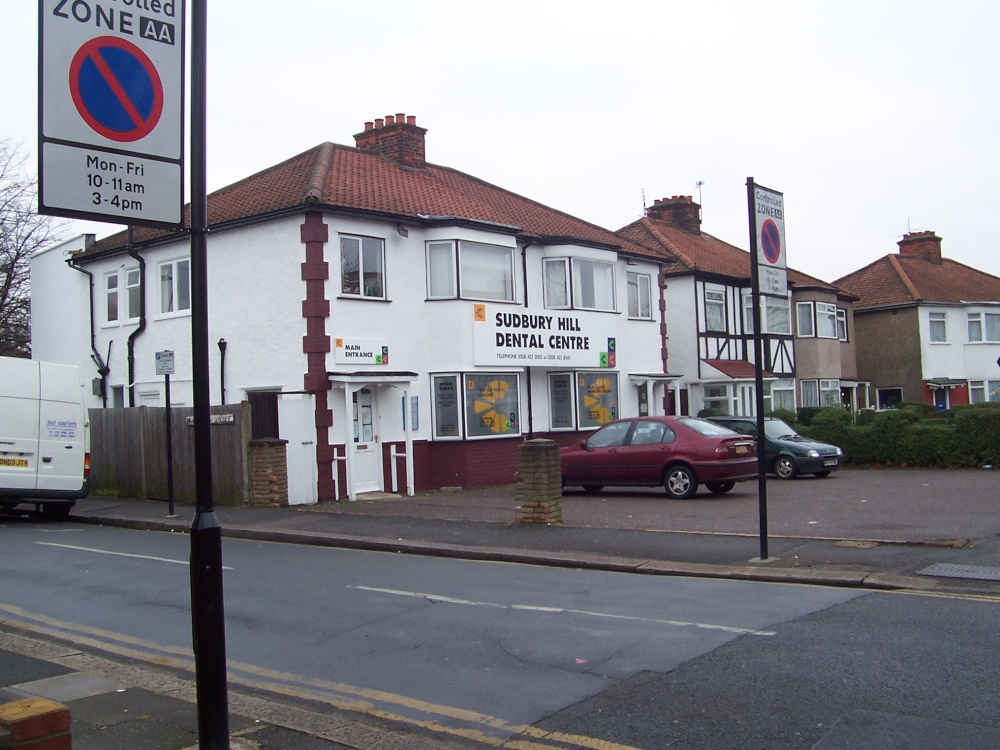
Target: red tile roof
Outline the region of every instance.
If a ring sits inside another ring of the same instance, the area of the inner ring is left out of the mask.
[[[646,217],[618,230],[618,234],[634,242],[669,254],[676,261],[664,269],[666,275],[686,275],[694,272],[728,277],[749,284],[751,267],[750,253],[703,232],[695,233]],[[841,291],[835,286],[790,268],[788,268],[788,280],[793,286],[825,289],[834,292]]]
[[[425,221],[427,217],[455,217],[516,227],[521,238],[553,242],[560,239],[616,247],[628,254],[663,260],[661,253],[602,228],[450,168],[429,164],[419,168],[406,167],[379,154],[327,142],[211,194],[208,198],[209,227],[218,229],[232,223],[259,220],[284,213],[323,208],[365,212],[395,220]],[[177,235],[163,229],[134,228],[134,244],[141,244]],[[91,255],[125,246],[124,231],[96,243],[85,255]]]
[[[713,367],[729,377],[735,379],[750,379],[755,378],[755,365],[746,360],[707,359],[702,361]],[[776,377],[766,370],[762,372],[764,378],[773,379]]]
[[[855,311],[888,307],[914,305],[923,302],[954,303],[967,302],[1000,302],[1000,278],[945,258],[939,264],[917,256],[890,254],[834,282],[857,296],[860,301],[855,304]]]

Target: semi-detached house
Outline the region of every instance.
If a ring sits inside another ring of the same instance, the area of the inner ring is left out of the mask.
[[[425,131],[411,116],[397,114],[365,123],[352,148],[327,142],[208,196],[208,325],[212,348],[210,381],[212,404],[250,400],[256,426],[286,440],[290,503],[309,503],[390,488],[390,478],[397,468],[402,491],[448,486],[481,486],[515,481],[517,447],[528,437],[552,437],[563,443],[618,416],[662,413],[672,379],[666,367],[660,252],[466,174],[425,161]],[[175,404],[192,404],[190,345],[190,242],[187,234],[139,227],[81,247],[63,264],[64,245],[38,257],[32,268],[36,351],[73,357],[95,385],[92,407],[164,406],[163,378],[155,375],[155,353],[171,349],[176,357],[170,400]],[[92,321],[87,325],[61,326],[65,319]]]
[[[619,235],[670,257],[663,270],[663,290],[667,323],[665,338],[671,371],[682,375],[668,393],[680,395],[679,412],[694,414],[705,408],[732,415],[753,415],[756,411],[750,254],[701,230],[700,206],[687,195],[655,201],[642,218],[619,230]],[[842,404],[855,410],[868,405],[868,384],[858,380],[853,341],[853,294],[790,268],[787,275],[790,293],[784,297],[762,296],[761,307],[765,411]]]
[[[871,381],[878,409],[892,408],[901,402],[927,402],[942,411],[956,405],[1000,400],[1000,278],[942,256],[941,238],[931,231],[908,233],[898,243],[898,253],[887,255],[834,282],[857,295],[855,308],[857,355],[860,374]]]

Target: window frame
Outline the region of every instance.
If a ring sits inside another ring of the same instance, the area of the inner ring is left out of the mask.
[[[702,401],[703,409],[713,409],[717,408],[713,404],[725,401],[725,408],[722,415],[729,416],[733,416],[735,412],[735,400],[734,389],[727,383],[707,383],[702,386]],[[722,389],[723,395],[709,395],[709,389],[717,389]]]
[[[1000,343],[1000,312],[996,313],[990,312],[976,312],[967,314],[967,334],[969,343]],[[979,333],[978,337],[973,337],[972,332],[973,324],[977,325]]]
[[[876,407],[878,411],[895,409],[899,403],[902,403],[903,395],[902,387],[884,387],[876,389]],[[898,399],[893,405],[883,406],[884,401],[883,394],[887,396],[898,394]]]
[[[819,408],[821,405],[819,383],[818,379],[807,379],[799,381],[799,389],[800,403],[803,408]]]
[[[105,274],[105,322],[110,325],[120,324],[120,278],[117,270],[113,272]]]
[[[711,289],[706,286],[703,291],[703,301],[705,312],[705,328],[706,332],[726,332],[728,329],[726,317],[726,295],[725,290]],[[709,307],[721,310],[721,327],[715,328],[711,327],[712,323],[709,311]],[[719,299],[710,299],[708,295],[718,295]]]
[[[131,323],[141,319],[142,311],[142,275],[139,267],[125,268],[125,289],[126,321]]]
[[[187,316],[191,315],[191,262],[190,257],[182,257],[158,263],[158,269],[159,289],[160,299],[159,314],[161,318]],[[181,266],[186,266],[187,272],[186,306],[182,307],[173,303],[176,301],[183,301],[179,295],[178,270]],[[171,295],[170,300],[172,309],[165,311],[164,286],[163,272],[166,267],[171,267]]]
[[[814,313],[814,305],[812,301],[796,302],[796,336],[803,338],[816,338],[816,327]],[[803,332],[803,322],[808,320],[808,332]],[[802,314],[805,313],[805,318]]]
[[[450,240],[426,240],[425,247],[427,300],[464,299],[487,302],[512,303],[517,301],[515,252],[517,247],[482,242],[471,240],[454,239]],[[463,271],[463,253],[468,260],[476,249],[480,247],[501,250],[506,253],[506,267],[507,280],[504,298],[470,293],[465,286],[465,277],[472,277],[471,266],[466,266]],[[447,294],[434,293],[434,279],[436,267],[431,246],[443,246],[451,244],[449,263],[449,279],[451,288]]]
[[[819,379],[819,388],[818,392],[819,398],[819,405],[823,408],[841,405],[841,400],[840,379]]]
[[[928,342],[931,344],[947,344],[947,313],[942,311],[928,311],[928,322],[929,326],[928,333]]]
[[[637,272],[626,271],[627,291],[628,316],[630,319],[653,320],[652,303],[652,288],[651,275]],[[635,289],[635,311],[633,314],[633,288]],[[645,292],[645,312],[643,308],[643,285]],[[633,287],[633,278],[636,282]]]
[[[837,306],[834,304],[815,301],[815,329],[817,338],[838,339],[837,318]]]
[[[342,298],[368,300],[387,300],[387,289],[385,247],[385,239],[380,237],[344,233],[339,235],[340,241],[340,290],[338,296]],[[345,269],[345,245],[348,241],[358,243],[356,248],[358,265],[357,274],[357,292],[348,290]],[[366,278],[369,272],[366,266],[366,259],[371,248],[365,245],[373,242],[378,243],[377,252],[377,268],[378,287],[371,286],[375,293],[368,293],[370,286]]]
[[[543,306],[547,309],[572,309],[572,299],[570,263],[571,259],[568,255],[562,257],[542,258]],[[561,279],[562,287],[561,292],[565,300],[562,304],[557,300],[553,301],[553,295],[550,289],[550,280],[555,281]],[[557,272],[550,277],[549,269],[562,266],[562,273]]]
[[[845,308],[837,307],[837,313],[836,324],[837,326],[838,340],[845,343],[849,341],[848,327],[847,322],[847,312]]]
[[[991,402],[995,403],[1000,402],[1000,379],[985,379],[983,380],[970,380],[969,384],[970,404],[984,403]]]
[[[600,312],[617,312],[617,305],[615,283],[615,263],[587,258],[573,257],[570,262],[571,272],[571,294],[573,309]],[[600,277],[593,271],[599,268],[604,270],[611,274],[605,290],[599,290],[597,282]],[[588,306],[583,296],[589,292],[593,295],[593,305]],[[600,296],[604,302],[610,302],[607,307],[598,306]],[[590,279],[589,290],[585,280],[585,269],[590,269],[586,277]],[[606,294],[610,294],[610,300],[605,299]]]

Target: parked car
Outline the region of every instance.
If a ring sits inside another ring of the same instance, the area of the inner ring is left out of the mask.
[[[732,430],[700,418],[663,416],[622,419],[608,423],[577,445],[561,450],[562,486],[580,486],[593,493],[607,486],[663,486],[669,496],[679,499],[692,497],[701,483],[713,494],[723,494],[731,490],[737,482],[757,477],[757,458],[755,441]]]
[[[811,474],[817,477],[826,477],[833,471],[843,467],[844,453],[839,447],[817,441],[799,434],[783,420],[772,417],[764,417],[765,446],[765,470],[776,475],[779,479],[791,479],[800,474]],[[746,435],[757,436],[756,417],[711,417],[711,421]]]

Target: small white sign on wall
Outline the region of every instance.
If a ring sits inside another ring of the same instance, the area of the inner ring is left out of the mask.
[[[389,364],[389,348],[386,340],[378,339],[369,339],[342,337],[335,337],[334,344],[334,359],[337,364],[361,364],[384,365]]]

